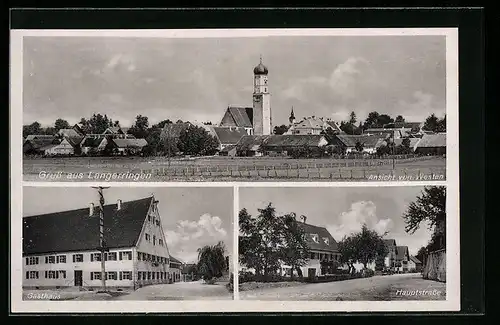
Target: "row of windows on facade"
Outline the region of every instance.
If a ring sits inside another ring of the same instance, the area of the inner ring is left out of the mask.
[[[145,238],[147,242],[151,242],[151,237],[150,235],[146,233],[145,236]],[[156,245],[157,239],[155,235],[152,236],[152,241],[153,245]],[[164,246],[164,243],[162,239],[158,239],[158,245],[163,246]]]
[[[111,271],[106,273],[106,280],[132,280],[132,271]],[[67,275],[66,270],[47,270],[49,271],[44,271],[45,279],[66,279]],[[40,271],[26,271],[26,279],[40,279]],[[101,280],[101,272],[90,272],[90,280]]]
[[[160,220],[159,218],[155,218],[155,216],[149,215],[148,216],[148,221],[156,225],[156,226],[160,226]]]
[[[314,259],[331,261],[333,260],[338,261],[340,257],[340,255],[339,254],[321,253],[317,253],[311,252],[310,255],[310,259]]]
[[[107,261],[128,260],[132,260],[132,251],[125,251],[123,252],[109,252],[104,254],[104,259]],[[66,255],[52,255],[44,257],[45,264],[67,263]],[[35,265],[40,264],[40,257],[26,257],[26,265]],[[73,263],[84,262],[84,254],[73,254],[72,259]],[[91,253],[90,256],[91,261],[101,261],[101,253]]]
[[[162,272],[142,271],[138,271],[138,273],[137,280],[141,281],[142,280],[172,280],[172,276],[174,280],[179,280],[180,278],[180,274],[178,273]]]

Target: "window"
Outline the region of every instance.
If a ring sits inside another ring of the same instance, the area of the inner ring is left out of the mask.
[[[59,276],[60,278],[64,278],[65,280],[66,276],[66,271],[64,270],[59,270],[58,273],[59,271]]]
[[[149,270],[147,273],[147,279],[150,280],[151,278],[151,273]]]
[[[120,271],[119,278],[120,276],[120,280],[132,280],[132,272],[130,271]],[[140,276],[139,277],[140,279]]]
[[[101,274],[102,276],[101,272],[91,272],[91,280],[100,280],[102,279]]]
[[[160,272],[157,272],[157,277],[156,275],[157,279],[160,279]]]
[[[73,261],[74,263],[83,262],[83,254],[74,254],[73,257]]]
[[[138,280],[142,280],[142,277],[141,279],[142,276],[143,271],[142,273],[142,271],[138,271],[137,274]]]
[[[55,264],[56,259],[55,256],[46,256],[45,259],[45,263],[48,264]]]
[[[159,239],[159,245],[162,246],[163,246],[163,240],[161,239]]]
[[[105,260],[112,261],[116,261],[117,259],[117,253],[115,252],[109,252],[105,254]]]
[[[39,257],[26,257],[26,265],[35,265],[39,264]]]
[[[113,272],[106,272],[106,280],[116,280],[118,279],[117,272],[115,271],[111,271]]]
[[[147,280],[147,272],[143,272],[143,280]]]
[[[155,272],[152,272],[152,280],[155,280]]]
[[[148,215],[148,221],[151,222],[151,215]]]
[[[56,271],[50,270],[52,271],[45,271],[45,278],[51,279],[55,279],[58,278],[58,272]]]
[[[26,274],[26,279],[39,279],[39,272],[37,271],[27,271]]]
[[[122,260],[132,260],[132,251],[123,251],[125,252],[120,252],[119,255],[119,259]]]
[[[156,221],[156,225],[159,226],[160,226],[160,221],[158,218]]]
[[[323,240],[326,245],[329,245],[329,238],[325,237],[324,236]]]
[[[311,236],[312,240],[316,243],[319,243],[319,238],[318,234],[311,234]]]
[[[101,253],[92,253],[91,256],[91,262],[97,261],[101,261]]]
[[[150,235],[146,233],[145,236],[146,241],[150,241]]]
[[[140,262],[142,255],[142,253],[141,252],[137,252],[137,258]],[[120,254],[120,260],[122,256],[122,255],[121,251]]]
[[[66,263],[66,255],[60,255],[58,256],[57,257],[57,263]]]
[[[153,245],[156,245],[156,237],[157,236],[153,235]]]

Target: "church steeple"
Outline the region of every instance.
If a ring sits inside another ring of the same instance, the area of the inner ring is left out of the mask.
[[[291,112],[289,119],[290,124],[293,125],[295,122],[295,117],[293,109],[293,107],[292,105]]]

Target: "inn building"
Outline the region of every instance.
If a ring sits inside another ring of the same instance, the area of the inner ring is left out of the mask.
[[[88,208],[31,216],[23,218],[23,288],[60,288],[67,287],[100,288],[102,284],[100,241],[100,207],[91,203]],[[180,281],[180,262],[170,255],[158,207],[158,201],[153,196],[124,203],[120,199],[114,204],[103,205],[104,226],[106,287],[135,289],[147,285]]]

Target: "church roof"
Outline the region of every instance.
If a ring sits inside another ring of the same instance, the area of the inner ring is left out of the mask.
[[[264,64],[263,66],[262,59],[259,64],[253,70],[255,75],[267,75],[268,73],[268,69]]]
[[[89,208],[84,208],[27,217],[23,217],[23,251],[24,255],[74,251],[95,250],[99,247],[99,208],[97,205],[92,216],[89,215]],[[104,206],[105,226],[105,237],[107,248],[122,248],[135,246],[141,233],[143,224],[152,201],[153,197],[141,199],[122,203],[120,211],[116,209],[117,204],[109,204]]]
[[[231,106],[229,107],[228,107],[227,111],[231,116],[234,120],[235,126],[249,128],[253,127],[253,108],[251,107],[237,107]]]

